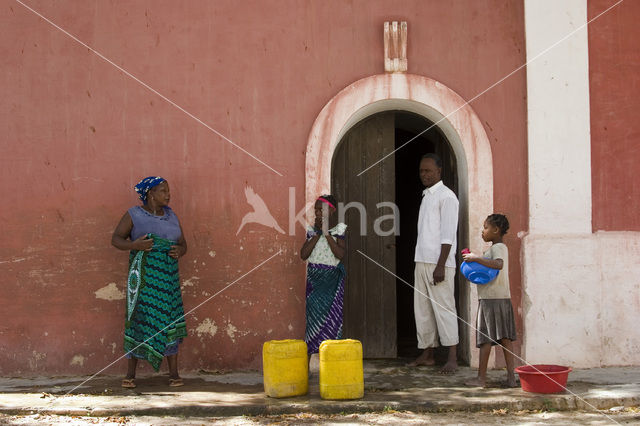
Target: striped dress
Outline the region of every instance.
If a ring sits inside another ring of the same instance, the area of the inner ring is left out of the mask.
[[[343,328],[343,309],[344,287],[346,272],[343,264],[333,254],[325,237],[320,237],[308,259],[306,286],[306,324],[305,341],[308,347],[309,354],[317,353],[322,342],[329,339],[341,339]],[[334,239],[345,239],[346,225],[341,223],[328,231]],[[307,229],[307,240],[313,237],[316,233],[312,226]]]

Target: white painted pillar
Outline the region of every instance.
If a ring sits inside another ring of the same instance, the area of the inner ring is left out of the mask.
[[[599,270],[596,264],[596,244],[592,234],[591,215],[592,210],[591,193],[590,126],[588,51],[587,27],[574,31],[587,23],[587,0],[525,0],[525,18],[527,67],[528,118],[529,234],[523,239],[523,309],[524,325],[523,356],[529,363],[548,363],[587,367],[600,365],[601,326],[599,320],[601,294]]]
[[[530,217],[529,228],[531,233],[591,233],[591,180],[588,39],[586,26],[564,39],[568,35],[587,22],[587,0],[525,0],[526,49],[528,65],[527,71],[528,120],[529,188]]]

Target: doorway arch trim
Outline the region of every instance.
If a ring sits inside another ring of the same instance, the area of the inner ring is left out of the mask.
[[[338,144],[347,131],[363,119],[378,112],[390,110],[403,110],[416,113],[437,124],[451,144],[457,159],[461,208],[460,225],[469,237],[469,244],[474,247],[484,247],[479,230],[487,214],[493,213],[493,171],[491,147],[484,128],[476,113],[458,94],[441,83],[427,77],[410,74],[384,74],[371,76],[357,81],[342,90],[324,106],[314,123],[307,142],[305,171],[305,202],[312,205],[318,195],[330,192],[332,159]]]

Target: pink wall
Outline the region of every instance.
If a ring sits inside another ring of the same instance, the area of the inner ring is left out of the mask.
[[[267,7],[264,2],[204,1],[103,2],[29,1],[34,8],[280,172],[280,177],[16,3],[9,0],[0,2],[0,61],[5,77],[0,82],[3,99],[0,171],[0,191],[5,207],[0,212],[4,240],[0,248],[0,275],[3,289],[0,300],[0,375],[93,373],[121,356],[124,301],[95,296],[95,292],[114,283],[123,290],[128,255],[109,246],[111,233],[124,211],[138,202],[131,186],[146,175],[161,174],[172,183],[172,206],[181,219],[190,250],[181,263],[185,309],[191,309],[279,250],[283,253],[200,308],[186,320],[191,333],[180,354],[184,369],[258,367],[262,341],[278,338],[301,338],[304,332],[304,265],[296,254],[304,233],[290,236],[253,224],[235,236],[241,217],[251,210],[242,193],[247,184],[263,197],[282,228],[288,230],[288,187],[295,187],[297,208],[303,206],[305,143],[314,120],[324,105],[341,89],[360,78],[383,72],[382,23],[386,20],[409,21],[409,72],[439,80],[468,100],[525,62],[522,2],[518,1],[426,1],[278,2],[279,8]],[[511,279],[515,306],[520,306],[519,232],[527,229],[525,74],[522,70],[472,103],[490,138],[494,157],[495,209],[510,216]],[[122,361],[106,372],[122,371]]]
[[[640,122],[637,117],[640,110],[640,85],[637,78],[640,73],[640,30],[637,25],[640,8],[640,2],[624,2],[589,25],[589,52],[592,158],[593,229],[609,231],[640,231],[640,216],[637,211],[640,206],[640,187],[637,183],[640,166]],[[616,3],[609,0],[589,0],[588,5],[589,20]]]

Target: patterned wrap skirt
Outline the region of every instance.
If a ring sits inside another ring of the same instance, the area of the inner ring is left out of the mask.
[[[511,299],[479,299],[478,313],[477,318],[476,345],[479,349],[483,345],[489,343],[492,345],[498,345],[500,340],[504,339],[508,339],[512,341],[516,341],[516,328]]]
[[[307,267],[306,296],[306,324],[305,341],[308,347],[308,354],[318,353],[320,344],[325,340],[342,339],[343,323],[343,309],[344,287],[346,271],[342,262],[336,266],[309,263]]]
[[[167,255],[174,242],[150,234],[154,241],[153,249],[148,252],[140,252],[132,251],[130,257],[130,267],[127,294],[127,317],[125,323],[124,348],[128,358],[146,359],[157,372],[164,356],[177,354],[179,344],[187,334],[179,279],[178,260]],[[137,275],[138,281],[131,279]]]

